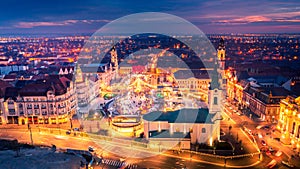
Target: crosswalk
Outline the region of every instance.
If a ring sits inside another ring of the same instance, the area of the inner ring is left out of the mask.
[[[135,164],[128,164],[127,162],[123,161],[108,159],[102,159],[102,163],[108,165],[113,166],[118,168],[129,169],[137,169],[137,165]]]

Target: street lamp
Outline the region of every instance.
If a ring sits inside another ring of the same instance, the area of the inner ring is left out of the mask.
[[[28,128],[30,133],[31,145],[33,145],[33,140],[31,127],[29,123],[28,124]]]
[[[70,117],[70,124],[71,130],[73,128],[72,119]]]

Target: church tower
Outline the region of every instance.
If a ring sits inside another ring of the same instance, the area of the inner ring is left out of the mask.
[[[209,110],[211,114],[216,114],[214,113],[220,112],[220,107],[222,99],[222,90],[219,79],[220,75],[218,71],[218,62],[215,58],[215,61],[214,68],[211,75],[211,80],[208,92],[208,104]]]
[[[222,38],[219,43],[217,51],[218,59],[219,63],[219,67],[221,70],[225,70],[225,63],[226,57],[225,53],[226,55],[225,50],[224,39]]]
[[[211,80],[208,92],[208,103],[209,113],[213,115],[214,115],[213,120],[214,123],[213,128],[213,137],[211,138],[218,138],[216,139],[220,140],[220,125],[221,113],[223,97],[223,91],[219,80],[220,78],[218,59],[217,58],[215,59],[214,68],[211,74]]]
[[[118,59],[117,52],[115,48],[115,46],[114,46],[111,51],[110,53],[111,55],[111,64],[113,64],[112,67],[115,72],[115,78],[119,77],[118,76]]]
[[[224,97],[226,94],[226,86],[227,82],[225,76],[225,69],[226,55],[226,51],[225,47],[224,40],[225,39],[221,38],[218,46],[217,53],[219,67],[218,68],[219,75],[222,76],[219,79],[219,81],[221,88],[223,91]]]

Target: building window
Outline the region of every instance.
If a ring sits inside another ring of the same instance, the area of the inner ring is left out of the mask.
[[[41,108],[44,109],[46,109],[46,105],[42,104]]]
[[[27,113],[28,115],[32,115],[32,110],[28,110]]]
[[[35,110],[35,115],[39,115],[39,111],[37,110]]]
[[[206,128],[202,128],[202,133],[206,133]]]
[[[214,97],[214,101],[213,104],[216,105],[218,104],[218,98],[216,97]]]
[[[299,138],[300,136],[300,126],[299,124],[298,129],[297,138]]]
[[[42,114],[43,115],[47,115],[47,111],[43,111]]]
[[[15,109],[9,109],[9,115],[15,115]]]
[[[23,108],[23,104],[19,104],[19,109],[22,109]]]
[[[30,104],[28,104],[27,107],[27,109],[32,109],[32,105]]]
[[[294,134],[295,128],[296,123],[294,122],[293,121],[292,129],[291,133]]]

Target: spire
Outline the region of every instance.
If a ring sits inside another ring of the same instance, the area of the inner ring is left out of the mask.
[[[224,43],[224,39],[222,38],[221,37],[219,44],[219,48],[223,48],[224,50],[225,46]]]
[[[215,62],[213,71],[211,76],[211,80],[209,89],[212,90],[216,89],[220,89],[219,79],[218,66],[218,59],[215,58]]]
[[[76,82],[80,82],[78,83],[83,82],[83,77],[81,69],[78,63],[76,66],[75,83]]]

